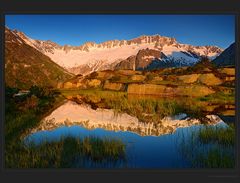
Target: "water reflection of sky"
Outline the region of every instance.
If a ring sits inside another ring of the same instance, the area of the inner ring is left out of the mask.
[[[128,158],[128,163],[135,167],[148,168],[170,168],[179,166],[187,168],[188,164],[179,153],[176,147],[176,141],[184,135],[185,137],[195,131],[199,130],[203,125],[198,125],[185,128],[178,128],[175,133],[171,134],[164,135],[158,136],[141,136],[135,133],[130,132],[126,132],[118,131],[120,132],[110,131],[104,130],[99,128],[92,130],[87,129],[80,126],[73,126],[67,127],[65,126],[59,127],[51,131],[41,131],[34,133],[30,135],[24,139],[38,144],[44,141],[56,141],[65,136],[77,137],[82,138],[92,136],[102,138],[110,138],[119,139],[126,144],[126,150]],[[218,126],[227,126],[223,121],[215,125]]]

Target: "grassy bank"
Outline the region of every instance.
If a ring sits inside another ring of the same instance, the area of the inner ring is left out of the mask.
[[[130,95],[125,92],[113,91],[106,91],[98,89],[86,89],[84,90],[61,90],[61,93],[67,98],[77,102],[78,103],[87,103],[91,105],[93,109],[100,108],[105,108],[114,109],[116,114],[121,113],[127,113],[130,115],[135,116],[139,119],[144,122],[152,122],[159,123],[163,117],[168,116],[175,115],[181,113],[186,113],[190,116],[195,118],[199,118],[204,121],[206,115],[214,111],[208,111],[212,109],[211,105],[219,105],[219,110],[225,110],[225,104],[230,104],[234,103],[234,94],[228,94],[230,95],[220,93],[204,97],[195,98],[187,97],[162,97],[142,95]]]
[[[39,145],[31,144],[30,146],[23,143],[21,138],[26,131],[38,125],[41,119],[50,111],[58,106],[64,99],[59,92],[50,89],[33,86],[28,94],[16,97],[13,97],[14,94],[18,93],[18,89],[6,87],[6,91],[5,128],[5,166],[8,168],[39,168],[56,167],[60,168],[71,167],[81,167],[88,166],[88,162],[96,166],[98,162],[105,162],[108,166],[124,159],[125,151],[125,147],[123,143],[117,140],[103,139],[98,139],[93,137],[84,139],[64,138],[57,142],[45,142]]]
[[[89,104],[94,108],[100,107],[101,108],[107,108],[112,109],[117,113],[115,114],[122,113],[127,113],[133,116],[135,116],[142,121],[147,122],[158,122],[164,117],[169,115],[173,115],[182,112],[182,108],[180,105],[180,103],[175,100],[171,100],[166,98],[157,99],[152,97],[148,98],[136,98],[128,96],[126,92],[109,91],[95,90],[82,90],[68,91],[64,90],[66,91],[61,91],[63,95],[67,98],[72,98],[70,99],[77,102],[81,101]]]

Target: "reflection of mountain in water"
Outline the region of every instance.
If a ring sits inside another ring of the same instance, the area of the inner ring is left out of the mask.
[[[142,136],[160,136],[160,135],[173,133],[178,128],[201,124],[201,120],[189,118],[186,114],[181,114],[174,116],[170,117],[166,117],[162,119],[161,123],[156,124],[152,123],[145,123],[141,122],[135,117],[129,115],[125,113],[121,114],[116,114],[113,110],[109,109],[100,109],[94,110],[89,106],[85,104],[80,105],[75,103],[76,102],[68,101],[52,112],[50,115],[43,119],[39,126],[36,128],[31,130],[31,134],[32,133],[45,130],[52,130],[61,126],[66,126],[79,125],[85,128],[90,129],[102,128],[106,130],[113,131],[127,131],[136,133]],[[214,115],[208,115],[206,116],[209,120],[208,124],[216,124],[222,121],[218,116]]]

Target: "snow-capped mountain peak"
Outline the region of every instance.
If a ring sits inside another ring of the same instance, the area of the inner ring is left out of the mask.
[[[115,65],[131,56],[137,55],[140,50],[150,49],[158,51],[164,54],[168,59],[164,60],[173,60],[176,62],[183,62],[186,66],[189,62],[190,65],[197,62],[201,56],[206,56],[213,60],[217,56],[223,51],[221,48],[214,46],[193,46],[191,45],[178,43],[175,38],[173,38],[157,35],[143,35],[133,39],[129,40],[112,40],[104,42],[98,44],[94,42],[87,42],[79,46],[74,46],[66,45],[62,46],[49,40],[45,41],[31,39],[22,32],[15,30],[14,29],[13,33],[21,38],[27,44],[33,47],[39,51],[48,56],[55,62],[61,66],[64,67],[70,71],[74,71],[75,74],[86,74],[97,70],[110,69],[115,67]],[[87,72],[80,68],[86,68],[87,66]]]

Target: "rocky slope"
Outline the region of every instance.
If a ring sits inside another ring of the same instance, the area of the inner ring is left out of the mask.
[[[58,82],[63,81],[70,79],[73,75],[58,65],[54,62],[47,56],[30,46],[17,34],[6,28],[5,31],[5,79],[6,85],[13,87],[17,87],[21,89],[26,89],[33,85],[44,86],[56,86]]]
[[[235,75],[235,68],[216,68],[212,67],[203,62],[203,63],[200,62],[192,67],[172,68],[166,68],[153,71],[145,71],[123,70],[116,70],[114,71],[110,70],[94,72],[86,76],[77,76],[64,83],[59,83],[58,88],[67,89],[77,88],[82,89],[87,89],[92,88],[106,90],[121,91],[125,91],[130,94],[152,95],[167,96],[188,96],[199,97],[208,95],[216,93],[220,91],[228,93],[228,92],[232,93],[234,91]]]
[[[124,60],[131,60],[131,56],[136,57],[141,55],[142,50],[151,49],[157,52],[151,51],[153,54],[147,52],[148,57],[141,58],[140,61],[137,57],[136,61],[141,66],[146,66],[145,62],[154,60],[155,62],[149,68],[160,67],[162,63],[163,63],[164,67],[169,66],[178,66],[191,65],[197,62],[201,56],[207,56],[211,59],[213,59],[220,54],[223,50],[215,46],[195,46],[178,43],[175,39],[158,35],[146,36],[145,35],[129,40],[113,40],[104,42],[99,44],[92,42],[88,42],[79,46],[72,46],[68,45],[62,46],[50,41],[45,41],[35,40],[28,37],[24,33],[14,30],[16,31],[12,31],[28,44],[49,57],[56,63],[65,68],[69,71],[76,74],[87,74],[95,71],[118,68],[122,66],[130,65],[128,69],[132,63]],[[159,62],[160,60],[164,62]],[[123,63],[119,62],[123,61]]]
[[[236,44],[234,43],[232,44],[226,49],[217,57],[213,60],[213,63],[218,66],[234,66],[235,64],[235,60]]]

